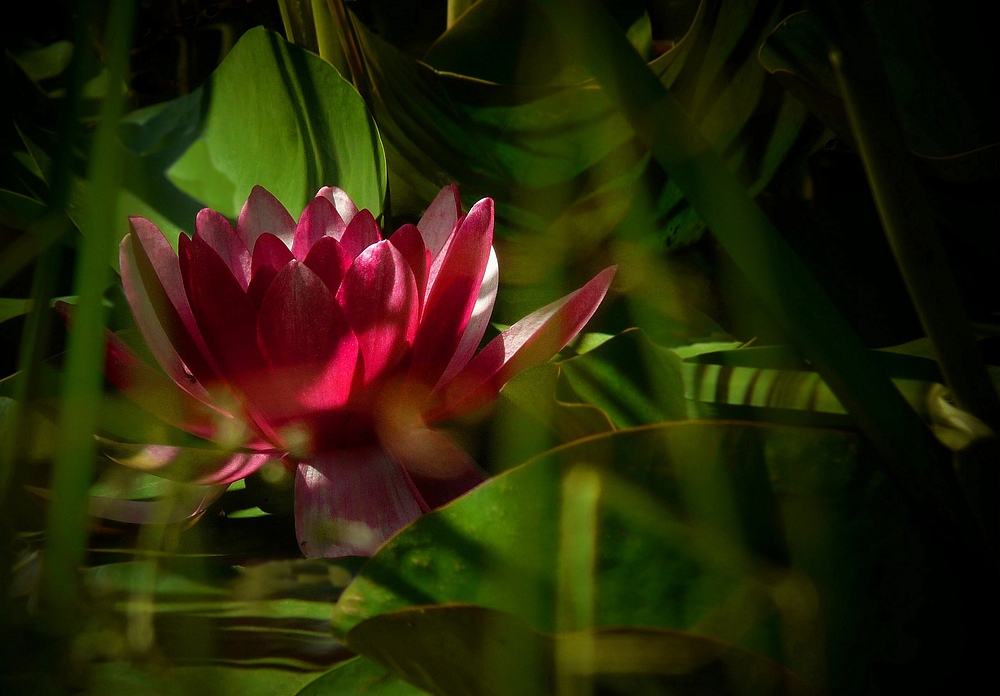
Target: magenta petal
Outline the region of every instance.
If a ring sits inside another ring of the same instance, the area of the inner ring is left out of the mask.
[[[340,241],[341,245],[351,258],[355,258],[368,247],[382,240],[378,225],[370,211],[366,209],[359,212],[348,225]]]
[[[228,484],[252,474],[270,460],[285,456],[284,452],[271,450],[263,452],[240,452],[151,444],[136,444],[119,442],[95,436],[99,452],[111,460],[129,468],[154,474],[162,478],[205,485],[212,484]]]
[[[357,208],[350,196],[342,189],[338,187],[331,187],[327,186],[322,188],[317,192],[316,196],[325,198],[333,203],[340,216],[346,224],[349,224],[358,212]]]
[[[314,457],[298,464],[295,480],[294,495],[296,536],[301,550],[307,558],[336,557],[355,555],[370,556],[387,539],[422,513],[421,506],[401,465],[379,448],[358,448],[337,451]]]
[[[303,410],[334,407],[346,403],[352,385],[358,354],[358,342],[334,297],[320,278],[302,263],[293,260],[277,275],[261,305],[258,327],[259,340],[274,371],[268,378],[258,382],[263,400],[271,396],[277,401],[291,401]],[[274,398],[274,391],[288,395],[283,399]],[[294,416],[294,412],[285,412],[284,417]]]
[[[336,239],[329,237],[325,237],[314,244],[304,262],[309,268],[321,278],[331,292],[336,294],[348,269],[353,261],[353,257],[347,253]]]
[[[396,459],[401,462],[424,501],[431,508],[436,508],[467,492],[487,479],[486,473],[452,440],[443,432],[423,427],[419,427],[391,438],[391,450]]]
[[[295,258],[301,261],[305,260],[314,243],[323,237],[341,238],[346,230],[346,224],[332,203],[324,197],[316,197],[307,206],[300,217],[295,233],[291,251]]]
[[[405,258],[415,278],[422,306],[425,293],[430,260],[421,235],[417,227],[411,224],[404,224],[390,236],[389,240]]]
[[[547,360],[560,350],[584,327],[603,300],[617,269],[614,265],[601,272],[580,289],[540,309],[517,322],[493,340],[460,371],[444,389],[444,402],[426,415],[429,422],[467,412],[495,398],[501,387],[518,372]]]
[[[205,241],[219,254],[243,289],[246,290],[250,280],[251,264],[251,253],[223,215],[206,207],[198,213],[196,224],[196,235]]]
[[[499,279],[499,271],[498,262],[495,250],[491,247],[489,259],[478,297],[467,325],[453,357],[438,383],[440,385],[448,382],[470,361],[482,340],[491,317],[497,294]]]
[[[454,184],[450,184],[442,189],[427,209],[417,225],[422,236],[426,249],[430,252],[432,260],[436,258],[454,229],[461,213],[461,208],[458,190]]]
[[[413,344],[413,359],[411,375],[431,386],[435,385],[453,358],[477,301],[490,256],[493,230],[493,203],[491,199],[484,199],[475,205],[449,241],[436,279],[431,280],[418,331]]]
[[[257,311],[238,283],[229,272],[228,267],[214,250],[198,237],[190,240],[181,235],[179,242],[181,270],[191,307],[205,341],[224,376],[239,383],[264,369],[264,361],[257,344]]]
[[[232,417],[212,408],[179,388],[174,382],[140,360],[123,341],[110,332],[106,332],[107,346],[105,362],[105,374],[108,380],[132,401],[153,415],[172,425],[202,438],[213,439],[217,433],[224,429],[223,424],[231,421]]]
[[[259,237],[255,246],[252,261],[251,279],[247,293],[254,306],[259,307],[271,283],[280,270],[288,264],[294,258],[292,253],[282,241],[273,235],[266,233]]]
[[[277,275],[262,302],[258,324],[259,341],[271,365],[277,367],[325,364],[350,332],[334,297],[319,277],[299,261],[291,261]]]
[[[291,248],[296,226],[295,221],[280,202],[269,192],[261,186],[254,186],[249,197],[244,205],[238,219],[237,232],[248,250],[253,250],[257,239],[263,232],[275,235]]]
[[[139,243],[132,245],[136,266],[152,306],[165,332],[181,358],[197,380],[206,384],[218,378],[218,368],[205,343],[191,309],[185,289],[177,255],[159,229],[152,222],[140,217],[130,217],[131,236]]]
[[[357,257],[346,275],[337,295],[337,301],[343,310],[357,338],[364,361],[365,382],[370,383],[386,369],[396,364],[413,340],[419,317],[419,300],[416,283],[409,265],[398,250],[388,241],[381,241],[369,247]]]
[[[147,501],[139,500],[126,500],[95,496],[89,497],[88,514],[95,517],[134,524],[170,524],[180,522],[200,514],[225,492],[225,486],[203,486],[176,484],[179,488],[176,495],[168,498]]]
[[[196,379],[179,355],[170,340],[154,308],[144,285],[135,260],[133,235],[126,235],[121,241],[119,259],[124,290],[137,324],[152,354],[163,369],[179,387],[195,397],[207,403],[211,400],[207,391]]]

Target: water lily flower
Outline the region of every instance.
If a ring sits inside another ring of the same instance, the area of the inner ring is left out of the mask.
[[[255,186],[234,227],[220,213],[204,208],[197,217],[195,235],[179,237],[177,254],[154,223],[135,216],[119,250],[123,284],[139,328],[151,352],[170,380],[144,363],[120,339],[109,336],[107,375],[124,393],[190,433],[240,449],[223,462],[191,469],[191,481],[221,485],[251,474],[271,458],[282,458],[294,471],[295,528],[299,544],[306,557],[368,554],[409,521],[479,484],[486,476],[458,446],[431,425],[489,403],[513,374],[550,358],[581,330],[604,298],[616,269],[606,269],[580,289],[518,321],[475,354],[490,320],[498,285],[497,257],[493,248],[494,205],[491,199],[480,200],[463,216],[456,186],[442,189],[417,225],[404,225],[385,240],[371,212],[358,209],[342,189],[323,187],[296,222],[272,194]]]

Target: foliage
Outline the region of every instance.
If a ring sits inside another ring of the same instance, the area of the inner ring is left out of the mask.
[[[213,3],[82,2],[55,4],[4,26],[0,147],[0,689],[3,693],[532,694],[940,693],[989,684],[997,600],[1000,340],[996,185],[1000,107],[991,84],[997,50],[971,3],[675,0],[254,0]],[[604,306],[558,355],[511,378],[492,405],[436,413],[449,440],[491,476],[479,486],[415,519],[366,557],[304,559],[296,542],[293,448],[248,449],[247,428],[191,434],[191,417],[227,409],[223,394],[198,401],[156,343],[147,347],[129,283],[144,270],[113,255],[135,214],[154,222],[174,249],[186,246],[200,208],[214,207],[234,224],[252,188],[263,185],[296,217],[322,186],[340,186],[388,232],[418,221],[442,187],[455,182],[466,204],[495,199],[499,300],[481,343],[502,347],[510,324],[616,263],[619,269]]]

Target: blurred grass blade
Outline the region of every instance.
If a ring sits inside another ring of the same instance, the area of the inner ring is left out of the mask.
[[[108,260],[117,241],[114,235],[115,196],[119,183],[121,162],[115,147],[116,129],[124,107],[124,85],[133,26],[134,3],[129,0],[113,0],[109,9],[107,27],[109,90],[101,109],[101,119],[95,138],[89,166],[90,194],[85,215],[94,234],[84,239],[76,270],[76,286],[79,301],[68,348],[59,441],[53,470],[53,497],[48,516],[45,566],[43,584],[53,626],[69,625],[77,594],[77,569],[84,556],[87,529],[86,518],[88,488],[93,477],[94,439],[98,411],[93,406],[100,394],[104,348],[103,325],[106,310],[102,302],[102,293],[110,279]]]
[[[542,4],[553,16],[573,16],[577,21],[560,35],[577,56],[581,57],[703,219],[746,276],[759,299],[817,369],[840,400],[885,457],[893,475],[917,504],[959,529],[974,547],[982,550],[982,540],[952,472],[924,426],[866,350],[865,346],[781,236],[679,105],[676,99],[655,77],[601,7],[589,0],[548,0]]]
[[[562,631],[585,629],[593,626],[596,597],[595,586],[595,566],[598,555],[598,520],[602,483],[600,471],[585,464],[580,464],[569,471],[561,483],[560,516],[560,540],[558,565],[557,624]],[[593,642],[583,640],[573,648],[579,655],[562,654],[563,644],[556,647],[557,666],[573,659],[593,660]],[[583,694],[591,692],[583,685],[577,685],[582,690],[570,688],[557,675],[557,693]]]

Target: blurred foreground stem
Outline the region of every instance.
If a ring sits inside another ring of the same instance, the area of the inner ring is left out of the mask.
[[[117,209],[117,194],[122,164],[115,147],[116,129],[124,108],[124,84],[133,27],[134,3],[130,0],[111,0],[105,34],[108,57],[108,92],[102,105],[100,122],[93,142],[88,174],[89,192],[85,213],[87,223],[83,229],[94,230],[83,242],[78,259],[75,278],[76,293],[79,297],[68,345],[59,432],[52,482],[53,493],[48,516],[43,588],[50,629],[69,630],[77,597],[78,569],[85,553],[88,525],[87,513],[88,493],[94,470],[94,435],[103,379],[105,309],[102,303],[102,294],[111,277],[109,261],[116,245],[114,220]]]

